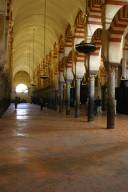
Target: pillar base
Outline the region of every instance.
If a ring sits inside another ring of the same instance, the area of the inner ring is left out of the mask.
[[[107,126],[107,129],[114,129],[116,127],[114,126]]]
[[[75,118],[78,118],[80,115],[80,113],[76,112],[75,113]]]
[[[67,116],[70,115],[70,111],[68,110],[66,110],[66,114]]]
[[[94,121],[94,116],[88,116],[88,122],[93,121]]]

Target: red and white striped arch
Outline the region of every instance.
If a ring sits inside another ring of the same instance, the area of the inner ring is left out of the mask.
[[[110,26],[109,33],[110,31],[110,41],[115,42],[120,42],[123,34],[125,30],[125,29],[128,25],[128,4],[126,5],[118,11],[113,20]]]
[[[9,18],[10,11],[12,10],[11,4],[12,6],[12,0],[8,0],[6,1],[7,13],[7,21]]]
[[[84,15],[82,11],[80,10],[77,15],[75,21],[74,25],[75,29],[74,34],[74,48],[75,46],[75,45],[81,43],[83,41],[85,41],[85,30]],[[77,52],[75,50],[73,58],[73,71],[75,74],[77,79],[78,78],[83,78],[85,71],[85,64],[84,66],[85,60],[85,55]]]
[[[85,54],[80,53],[76,52],[74,54],[73,69],[74,74],[75,72],[76,78],[78,78],[82,79],[86,71],[85,68]]]
[[[96,51],[92,52],[90,55],[98,56],[100,54],[100,50],[102,46],[102,29],[100,28],[98,28],[94,33],[92,37],[92,38],[91,42],[94,43],[96,47]]]
[[[46,75],[46,58],[47,57],[43,58],[42,62],[41,60],[40,69],[40,75],[42,76]]]
[[[58,57],[59,53],[57,43],[55,42],[53,46],[52,62],[53,68],[53,76],[54,74],[53,79],[53,85],[57,91],[58,89],[58,78],[59,66]]]
[[[73,62],[73,51],[71,50],[67,58],[66,63],[66,67],[68,68],[72,68]]]
[[[124,39],[124,45],[123,52],[122,67],[122,78],[127,79],[128,79],[128,33],[127,33]]]
[[[101,4],[102,6],[102,1],[100,0],[91,0],[90,2],[89,0],[87,7],[88,7],[88,11],[87,16],[88,17],[87,22],[87,42],[90,42],[92,38],[92,36],[94,33],[98,28],[102,28],[102,8]]]
[[[73,51],[71,50],[67,58],[66,59],[66,64],[65,62],[66,66],[66,79],[72,81],[74,77],[73,76],[72,68],[73,64]]]
[[[126,5],[124,5],[116,14],[110,26],[109,31],[110,35],[109,42],[109,62],[112,63],[119,64],[121,60],[122,56],[122,38],[128,25],[128,4]]]
[[[48,67],[49,71],[50,82],[51,86],[53,83],[54,73],[55,75],[54,70],[55,64],[53,62],[53,53],[51,50],[49,53],[49,63]]]
[[[64,40],[62,35],[60,35],[59,42],[59,71],[62,72],[64,71],[64,66],[62,64],[62,60],[64,56]]]
[[[71,25],[69,23],[68,25],[65,32],[65,39],[64,52],[64,56],[67,57],[68,57],[69,54],[73,47],[73,37],[71,29]]]
[[[128,3],[128,0],[107,0],[105,1],[106,5],[105,7],[106,11],[105,9],[106,14],[105,19],[106,25],[106,29],[110,29],[109,28],[114,17],[117,13],[119,10],[120,9]]]
[[[58,51],[56,41],[53,46],[53,58],[57,59],[58,55]]]
[[[59,69],[58,62],[58,50],[56,42],[55,42],[53,46],[53,60],[54,72],[56,76],[58,73],[58,67]]]
[[[11,0],[7,0],[6,4],[7,2],[7,11],[6,15],[7,13],[6,18],[8,22],[8,45],[11,49],[12,46],[13,40],[13,28],[12,13],[12,8],[11,4],[12,6],[12,1]]]
[[[90,54],[89,65],[90,63],[90,72],[94,73],[98,73],[97,72],[99,69],[101,60],[101,56],[102,42],[102,29],[100,28],[98,29],[94,32],[94,33],[92,37],[92,44],[93,42],[96,46],[96,51],[95,51],[91,53]]]
[[[74,48],[75,46],[75,45],[80,43],[80,42],[85,40],[85,29],[84,16],[83,12],[80,10],[77,15],[75,19],[74,28],[75,29],[74,32]]]
[[[64,77],[64,39],[62,35],[60,35],[59,42],[59,56],[58,54],[59,60],[59,81],[61,82],[65,82]]]
[[[68,80],[73,80],[72,65],[72,57],[73,41],[73,37],[70,24],[69,24],[66,29],[65,34],[65,46],[64,50],[65,62],[65,71],[64,69],[65,73],[65,78]]]

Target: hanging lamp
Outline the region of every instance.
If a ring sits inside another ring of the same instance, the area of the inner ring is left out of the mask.
[[[87,54],[91,54],[90,53],[95,51],[96,49],[96,45],[95,44],[90,42],[91,43],[87,43],[83,41],[80,43],[75,45],[76,50],[81,53]],[[85,10],[85,14],[86,22],[87,22],[88,8],[87,1],[85,0],[84,3]]]
[[[39,77],[43,79],[48,79],[50,77],[46,74],[42,75]]]
[[[81,42],[80,44],[76,44],[75,47],[77,51],[81,53],[88,54],[95,51],[96,49],[96,48],[95,44],[91,43],[89,43]]]

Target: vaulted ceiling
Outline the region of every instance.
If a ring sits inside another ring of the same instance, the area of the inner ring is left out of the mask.
[[[45,48],[45,53],[47,54],[53,48],[53,44],[58,41],[60,34],[64,34],[66,27],[70,23],[73,29],[75,18],[79,9],[84,9],[84,0],[45,0],[31,0],[12,0],[13,23],[13,35],[14,39],[13,44],[13,76],[19,71],[25,71],[30,74],[35,67],[40,63],[43,57],[44,53],[44,46]],[[45,41],[45,47],[44,44],[44,15],[46,9]]]

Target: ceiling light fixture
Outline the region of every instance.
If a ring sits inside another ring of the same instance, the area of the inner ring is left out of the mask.
[[[96,49],[96,48],[95,44],[90,42],[91,43],[87,43],[83,41],[80,43],[75,45],[76,50],[81,53],[87,54],[91,54],[90,53],[95,51]],[[87,23],[87,21],[88,17],[87,19],[88,15],[88,4],[86,0],[85,0],[84,4],[85,10],[85,18]],[[91,32],[91,27],[90,30]]]

